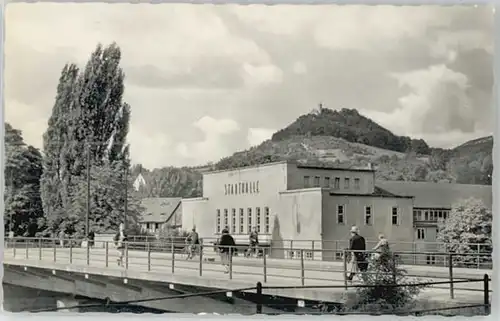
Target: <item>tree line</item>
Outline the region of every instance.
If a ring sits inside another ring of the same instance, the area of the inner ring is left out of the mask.
[[[132,180],[130,176],[130,165],[129,146],[126,139],[128,133],[130,117],[130,106],[123,101],[124,85],[124,74],[120,66],[121,54],[120,48],[114,43],[106,47],[99,44],[82,70],[74,64],[66,64],[60,74],[55,100],[46,130],[43,136],[43,153],[31,146],[25,145],[20,131],[6,125],[6,191],[4,200],[6,205],[5,226],[7,231],[12,227],[15,235],[31,236],[38,235],[53,235],[63,231],[76,237],[83,236],[85,229],[85,219],[88,210],[90,229],[96,233],[116,231],[120,223],[126,221],[129,226],[135,227],[141,209],[139,200],[132,192]]]

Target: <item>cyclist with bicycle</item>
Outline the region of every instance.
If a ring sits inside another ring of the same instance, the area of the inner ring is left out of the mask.
[[[198,245],[199,247],[199,236],[195,228],[193,228],[186,238],[186,242],[188,245],[188,254],[187,259],[192,259],[195,255],[195,250]]]

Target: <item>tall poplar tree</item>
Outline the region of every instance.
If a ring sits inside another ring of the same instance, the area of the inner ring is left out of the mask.
[[[91,228],[96,232],[103,232],[116,229],[123,220],[125,207],[125,195],[131,195],[131,179],[124,174],[130,168],[129,148],[126,142],[130,117],[130,106],[122,101],[124,89],[124,74],[120,66],[121,53],[119,47],[114,43],[104,49],[99,43],[82,72],[70,73],[77,67],[63,69],[53,113],[54,121],[49,125],[45,147],[52,151],[52,154],[46,153],[46,165],[52,169],[44,181],[45,203],[56,208],[61,204],[59,212],[51,209],[52,215],[47,216],[49,229],[53,232],[62,229],[70,233],[82,234],[84,230],[87,207],[87,169],[90,162],[90,188],[91,192],[90,219]],[[136,222],[139,208],[137,200],[128,196],[127,217],[130,225]],[[58,129],[58,124],[65,125],[64,130]],[[58,191],[50,196],[48,191]],[[69,94],[67,101],[65,94]]]

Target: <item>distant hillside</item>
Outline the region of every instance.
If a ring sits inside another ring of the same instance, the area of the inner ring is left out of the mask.
[[[323,108],[321,108],[315,112],[303,115],[287,127],[276,132],[272,137],[272,141],[280,141],[285,140],[293,136],[330,136],[344,139],[349,142],[354,142],[399,152],[413,152],[426,155],[430,153],[430,148],[424,140],[420,139],[413,139],[409,137],[395,135],[390,131],[366,117],[361,115],[356,109],[343,109],[339,111]]]
[[[229,169],[286,160],[293,160],[308,163],[319,163],[348,168],[353,167],[366,167],[370,162],[377,170],[376,174],[378,180],[393,180],[454,182],[472,184],[491,184],[493,139],[491,136],[473,140],[451,149],[430,148],[425,141],[402,136],[397,136],[371,120],[361,115],[355,110],[343,109],[339,112],[326,109],[322,109],[317,112],[301,116],[289,126],[275,133],[271,139],[259,145],[224,158],[217,163],[188,168],[167,167],[150,171],[137,168],[142,171],[147,186],[141,189],[140,195],[144,197],[194,197],[201,196],[201,185],[202,173],[211,170]]]

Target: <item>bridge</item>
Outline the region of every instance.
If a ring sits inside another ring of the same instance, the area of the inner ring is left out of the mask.
[[[118,302],[134,300],[145,300],[136,304],[154,309],[190,313],[209,312],[254,314],[257,299],[255,286],[260,281],[264,286],[261,293],[274,303],[263,307],[262,313],[281,313],[284,305],[298,309],[307,309],[309,302],[343,302],[348,284],[346,273],[349,269],[346,260],[338,261],[306,260],[303,254],[296,260],[271,258],[267,254],[260,258],[248,258],[236,255],[230,261],[228,274],[224,269],[216,252],[209,246],[202,249],[201,254],[190,260],[186,260],[186,255],[173,251],[152,251],[149,243],[139,244],[127,244],[122,266],[117,264],[118,252],[112,242],[103,242],[104,248],[75,247],[68,241],[69,245],[62,246],[54,240],[40,239],[20,239],[14,244],[6,238],[4,254],[4,283],[17,286]],[[409,265],[402,266],[407,272],[409,278],[424,282],[441,282],[422,291],[418,296],[419,306],[423,308],[435,308],[483,303],[485,282],[473,282],[453,283],[468,279],[479,280],[492,270],[460,268],[452,264],[446,267]],[[181,299],[147,300],[153,298],[162,298],[178,294],[186,295]],[[453,256],[448,253],[432,253],[436,255]],[[201,293],[208,293],[203,296],[193,296]],[[400,252],[396,255],[410,254]]]

